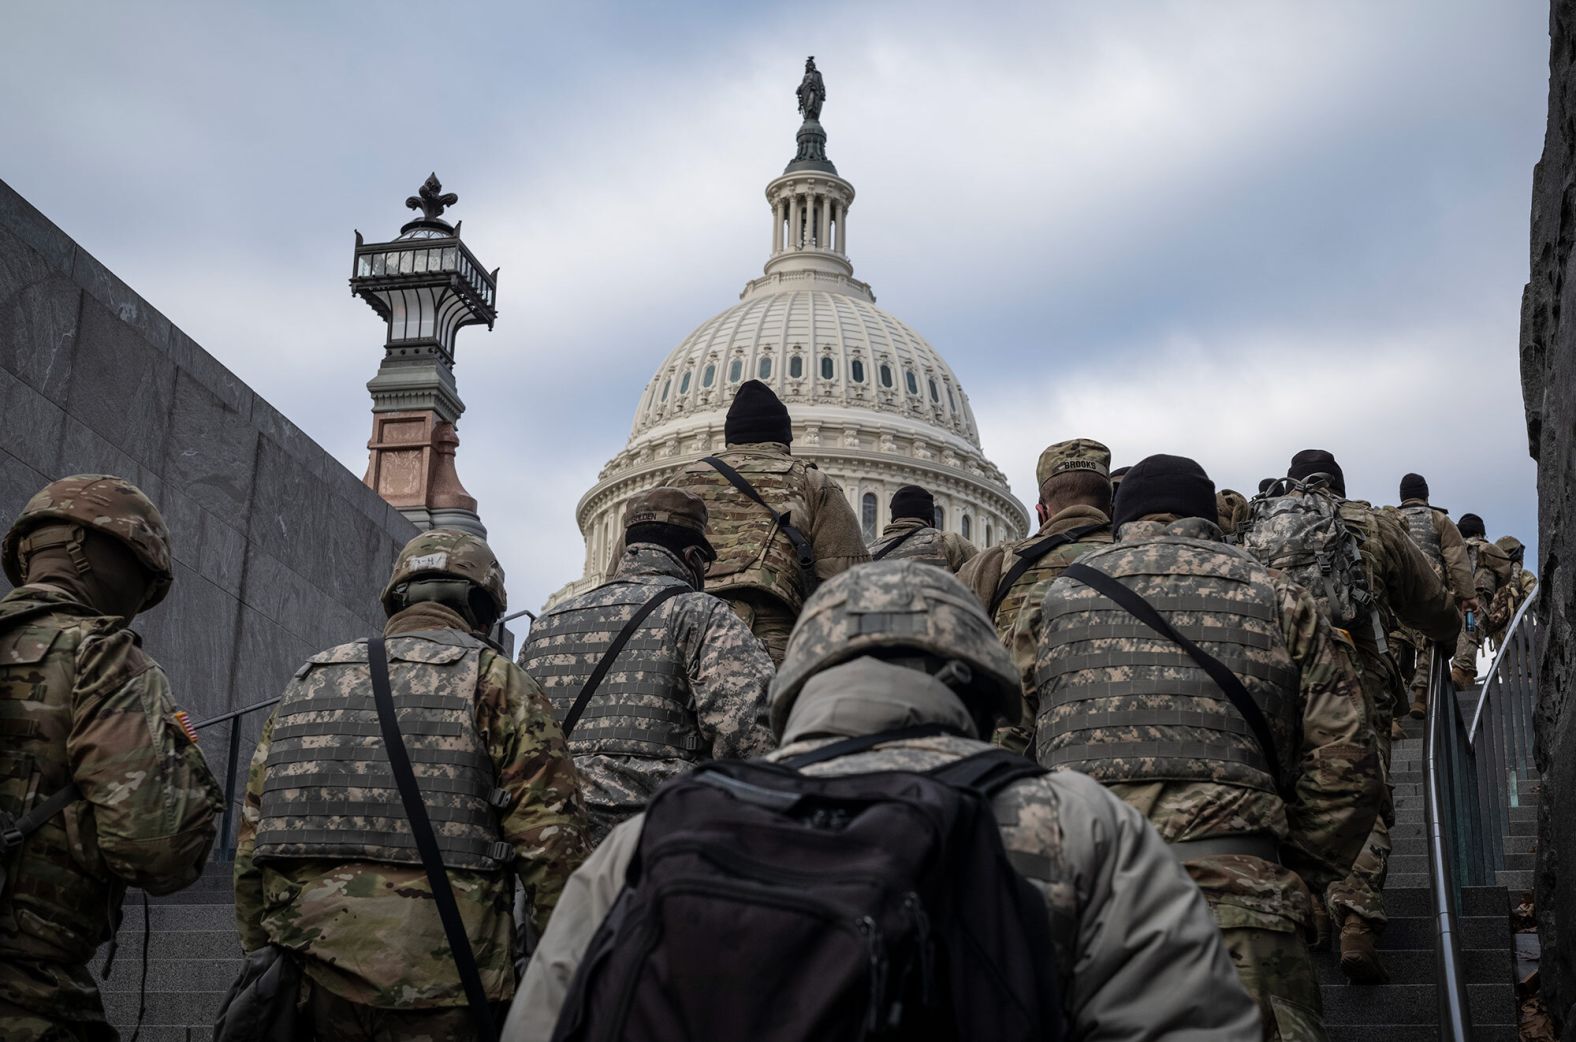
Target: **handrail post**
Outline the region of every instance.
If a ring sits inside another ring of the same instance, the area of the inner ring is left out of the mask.
[[[220,847],[226,860],[233,860],[235,851],[233,836],[236,778],[240,745],[241,717],[234,717],[230,721],[224,792],[224,806],[221,824]]]

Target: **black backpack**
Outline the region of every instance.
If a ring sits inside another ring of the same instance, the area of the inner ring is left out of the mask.
[[[1036,764],[997,748],[924,773],[899,771],[812,777],[795,769],[900,737],[940,731],[929,726],[841,741],[784,763],[714,761],[663,787],[652,799],[623,890],[588,946],[557,1023],[554,1040],[821,1042],[866,1039],[940,1040],[985,1039],[1000,1042],[1059,1039],[1065,1036],[1047,908],[1041,893],[1010,867],[989,797],[1010,782],[1044,773]]]

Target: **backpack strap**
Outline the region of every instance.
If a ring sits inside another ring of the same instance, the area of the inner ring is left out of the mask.
[[[51,794],[23,816],[7,821],[0,815],[0,857],[4,857],[17,847],[30,835],[70,804],[80,798],[81,794],[75,783],[71,783]]]
[[[915,535],[924,530],[924,527],[911,529],[895,539],[876,553],[871,555],[871,562],[882,560]]]
[[[673,584],[660,590],[634,613],[614,638],[586,681],[573,704],[561,723],[561,729],[566,742],[592,697],[608,673],[624,647],[648,616],[665,601],[681,594],[693,591],[685,585]]]
[[[795,548],[800,567],[809,575],[815,562],[812,546],[802,531],[790,523],[787,515],[780,514],[765,501],[751,483],[726,462],[715,456],[707,456],[701,460],[719,473],[736,489],[767,511]]]
[[[997,747],[942,765],[927,772],[931,777],[955,787],[973,789],[988,797],[992,797],[1010,783],[1048,773],[1046,769],[1034,761],[1004,748]]]
[[[398,724],[390,686],[385,638],[375,635],[368,642],[368,663],[381,733],[390,764],[457,971],[467,997],[478,1038],[484,1042],[495,1042],[497,1035],[491,1009],[468,936],[465,930]]]
[[[1136,618],[1177,645],[1209,675],[1247,722],[1260,747],[1277,788],[1282,789],[1283,779],[1279,757],[1267,719],[1234,672],[1177,630],[1142,596],[1113,577],[1084,564],[1074,562],[1063,571],[1062,576],[1087,585],[1107,597]],[[1282,790],[1283,799],[1289,795]]]
[[[926,723],[843,739],[804,753],[791,756],[775,762],[796,770],[802,767],[858,753],[889,742],[947,734],[957,734],[955,730],[938,723]]]
[[[1015,583],[1038,561],[1057,548],[1072,543],[1109,526],[1109,522],[1102,522],[1072,529],[1047,538],[1017,552],[1017,559],[1011,568],[1002,578],[988,606],[988,613],[993,619],[1000,605]]]

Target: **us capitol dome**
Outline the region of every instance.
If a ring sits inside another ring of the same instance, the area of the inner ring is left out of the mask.
[[[888,521],[888,499],[902,484],[921,484],[935,494],[938,527],[961,534],[983,547],[1026,535],[1029,518],[999,469],[984,456],[969,398],[939,352],[914,330],[877,305],[869,284],[856,278],[847,250],[848,217],[856,192],[825,156],[825,134],[817,120],[824,89],[811,59],[799,92],[805,120],[799,131],[797,156],[765,189],[771,217],[771,252],[761,276],[745,284],[738,303],[702,323],[663,360],[640,398],[628,444],[600,472],[598,481],[579,501],[576,517],[586,542],[584,577],[553,594],[550,605],[604,580],[628,500],[663,482],[685,465],[724,448],[724,417],[741,382],[753,378],[765,382],[783,400],[793,418],[792,452],[837,479],[871,540]]]

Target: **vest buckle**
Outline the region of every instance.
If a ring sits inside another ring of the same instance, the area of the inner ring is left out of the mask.
[[[513,796],[508,790],[501,788],[494,788],[488,796],[488,803],[495,808],[499,810],[507,810],[513,802]]]
[[[500,840],[493,843],[489,848],[488,857],[501,865],[507,865],[514,859],[516,851],[513,845]]]

